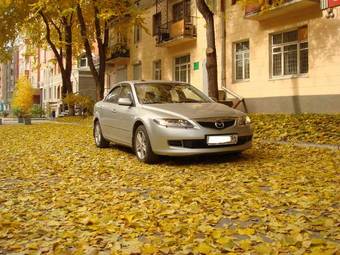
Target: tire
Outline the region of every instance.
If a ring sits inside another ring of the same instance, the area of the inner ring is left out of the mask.
[[[98,148],[105,148],[109,146],[109,141],[108,141],[103,137],[102,132],[99,121],[97,120],[94,125],[94,129],[93,131],[95,143]]]
[[[158,160],[158,155],[154,154],[151,147],[150,140],[145,127],[141,124],[136,130],[134,134],[134,143],[133,148],[138,160],[145,163],[149,164],[156,163]]]

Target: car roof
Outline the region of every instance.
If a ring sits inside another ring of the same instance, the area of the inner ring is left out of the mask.
[[[116,84],[115,85],[124,83],[137,84],[153,83],[156,84],[162,83],[167,84],[187,84],[189,83],[178,81],[162,80],[131,80],[127,81],[123,81]]]

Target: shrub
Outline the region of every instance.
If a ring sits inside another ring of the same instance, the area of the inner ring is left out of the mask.
[[[14,114],[19,117],[27,117],[31,114],[31,110],[33,103],[33,89],[31,84],[29,80],[24,76],[21,76],[17,82],[16,87],[14,93],[12,104]]]
[[[43,117],[41,116],[45,115],[45,111],[43,109],[40,105],[34,104],[36,105],[33,105],[31,112],[32,116],[39,117]]]

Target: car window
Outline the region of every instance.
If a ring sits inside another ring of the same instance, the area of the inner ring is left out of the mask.
[[[210,99],[201,92],[192,86],[191,85],[183,84],[150,83],[150,84],[144,83],[146,84],[138,84],[135,86],[138,99],[141,104],[151,104],[174,103],[203,103],[210,102]]]
[[[106,97],[104,101],[106,102],[113,103],[117,103],[118,101],[119,96],[121,91],[121,87],[119,86],[118,86],[112,90]]]
[[[131,86],[129,85],[123,85],[121,90],[120,97],[121,98],[128,98],[132,99],[132,93]]]

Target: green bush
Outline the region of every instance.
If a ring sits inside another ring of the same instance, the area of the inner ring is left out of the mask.
[[[35,117],[41,117],[45,115],[45,112],[41,106],[36,104],[37,105],[33,105],[31,112],[32,116]]]

